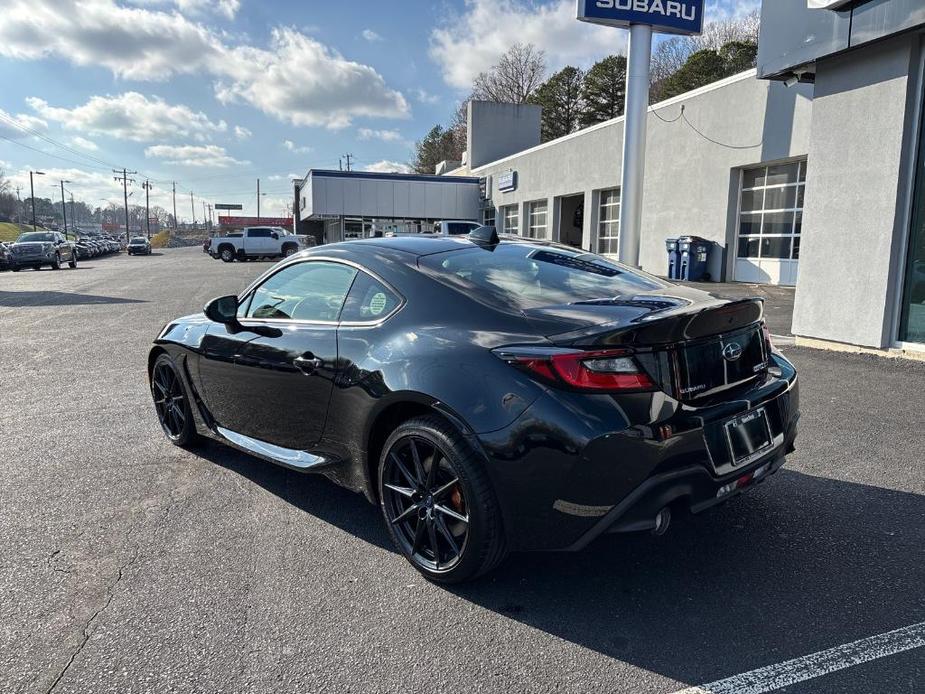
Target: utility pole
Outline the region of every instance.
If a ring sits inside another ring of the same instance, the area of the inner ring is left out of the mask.
[[[259,224],[260,212],[260,180],[258,177],[257,182],[257,219],[258,219],[257,223]]]
[[[129,236],[129,219],[128,202],[127,183],[130,181],[134,183],[134,179],[129,179],[128,174],[137,174],[137,171],[128,172],[126,169],[122,169],[122,177],[117,176],[113,179],[117,181],[121,180],[123,185],[125,221],[125,236],[126,242],[128,242]],[[118,170],[113,170],[114,173],[119,174]]]
[[[197,224],[196,223],[195,210],[193,197],[193,193],[194,192],[190,191],[190,196],[191,210],[193,219],[192,220],[193,225]]]
[[[68,191],[70,196],[71,209],[72,215],[72,223],[75,227],[75,238],[77,235],[76,225],[78,220],[76,218],[75,208],[74,197],[72,192]]]
[[[151,237],[150,230],[150,224],[149,201],[149,190],[153,187],[149,180],[146,180],[143,184],[146,194],[146,227],[147,237],[149,241]]]
[[[37,231],[36,216],[35,200],[34,191],[33,174],[38,175],[44,175],[44,172],[38,171],[34,172],[30,170],[30,191],[32,211],[32,221],[33,231]]]
[[[60,183],[62,204],[63,220],[64,226],[64,230],[65,238],[67,238],[67,223],[66,204],[64,190],[64,183],[70,183],[70,181],[65,180],[61,180]]]
[[[351,167],[351,158],[354,158],[353,157],[352,153],[348,153],[344,155],[344,156],[346,160],[346,171],[349,172],[352,170]]]
[[[176,181],[172,182],[173,200],[173,210],[174,226],[174,230],[177,231],[178,219],[177,220],[176,197]]]

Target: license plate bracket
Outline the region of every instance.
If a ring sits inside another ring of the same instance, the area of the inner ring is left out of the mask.
[[[726,438],[733,466],[739,467],[755,460],[774,446],[774,438],[771,432],[767,413],[765,408],[761,407],[738,416],[726,422],[725,427]]]

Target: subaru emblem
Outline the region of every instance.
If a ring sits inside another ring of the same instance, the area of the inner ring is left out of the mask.
[[[723,358],[729,361],[735,361],[739,359],[744,351],[741,345],[735,342],[731,342],[726,344],[722,351]]]

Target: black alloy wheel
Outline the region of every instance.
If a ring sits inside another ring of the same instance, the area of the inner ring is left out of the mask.
[[[78,265],[78,258],[76,252],[72,252],[71,257],[71,258],[68,264],[71,269],[76,269]]]
[[[435,417],[424,417],[402,424],[386,441],[379,471],[380,504],[390,536],[403,555],[425,576],[439,582],[454,583],[471,579],[492,569],[504,558],[505,553],[500,511],[478,455],[474,453],[462,437],[444,421]]]
[[[195,429],[192,419],[192,412],[182,382],[174,364],[168,355],[162,354],[156,361],[151,374],[151,392],[162,429],[169,440],[176,445],[181,447],[189,445],[195,437]]]
[[[51,269],[54,270],[59,270],[61,266],[61,261],[60,254],[56,253],[54,261],[51,264]]]

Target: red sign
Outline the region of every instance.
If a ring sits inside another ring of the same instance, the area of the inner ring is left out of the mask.
[[[275,217],[255,217],[223,216],[219,215],[218,220],[220,226],[269,226],[292,227],[293,221],[292,217],[279,218]]]

